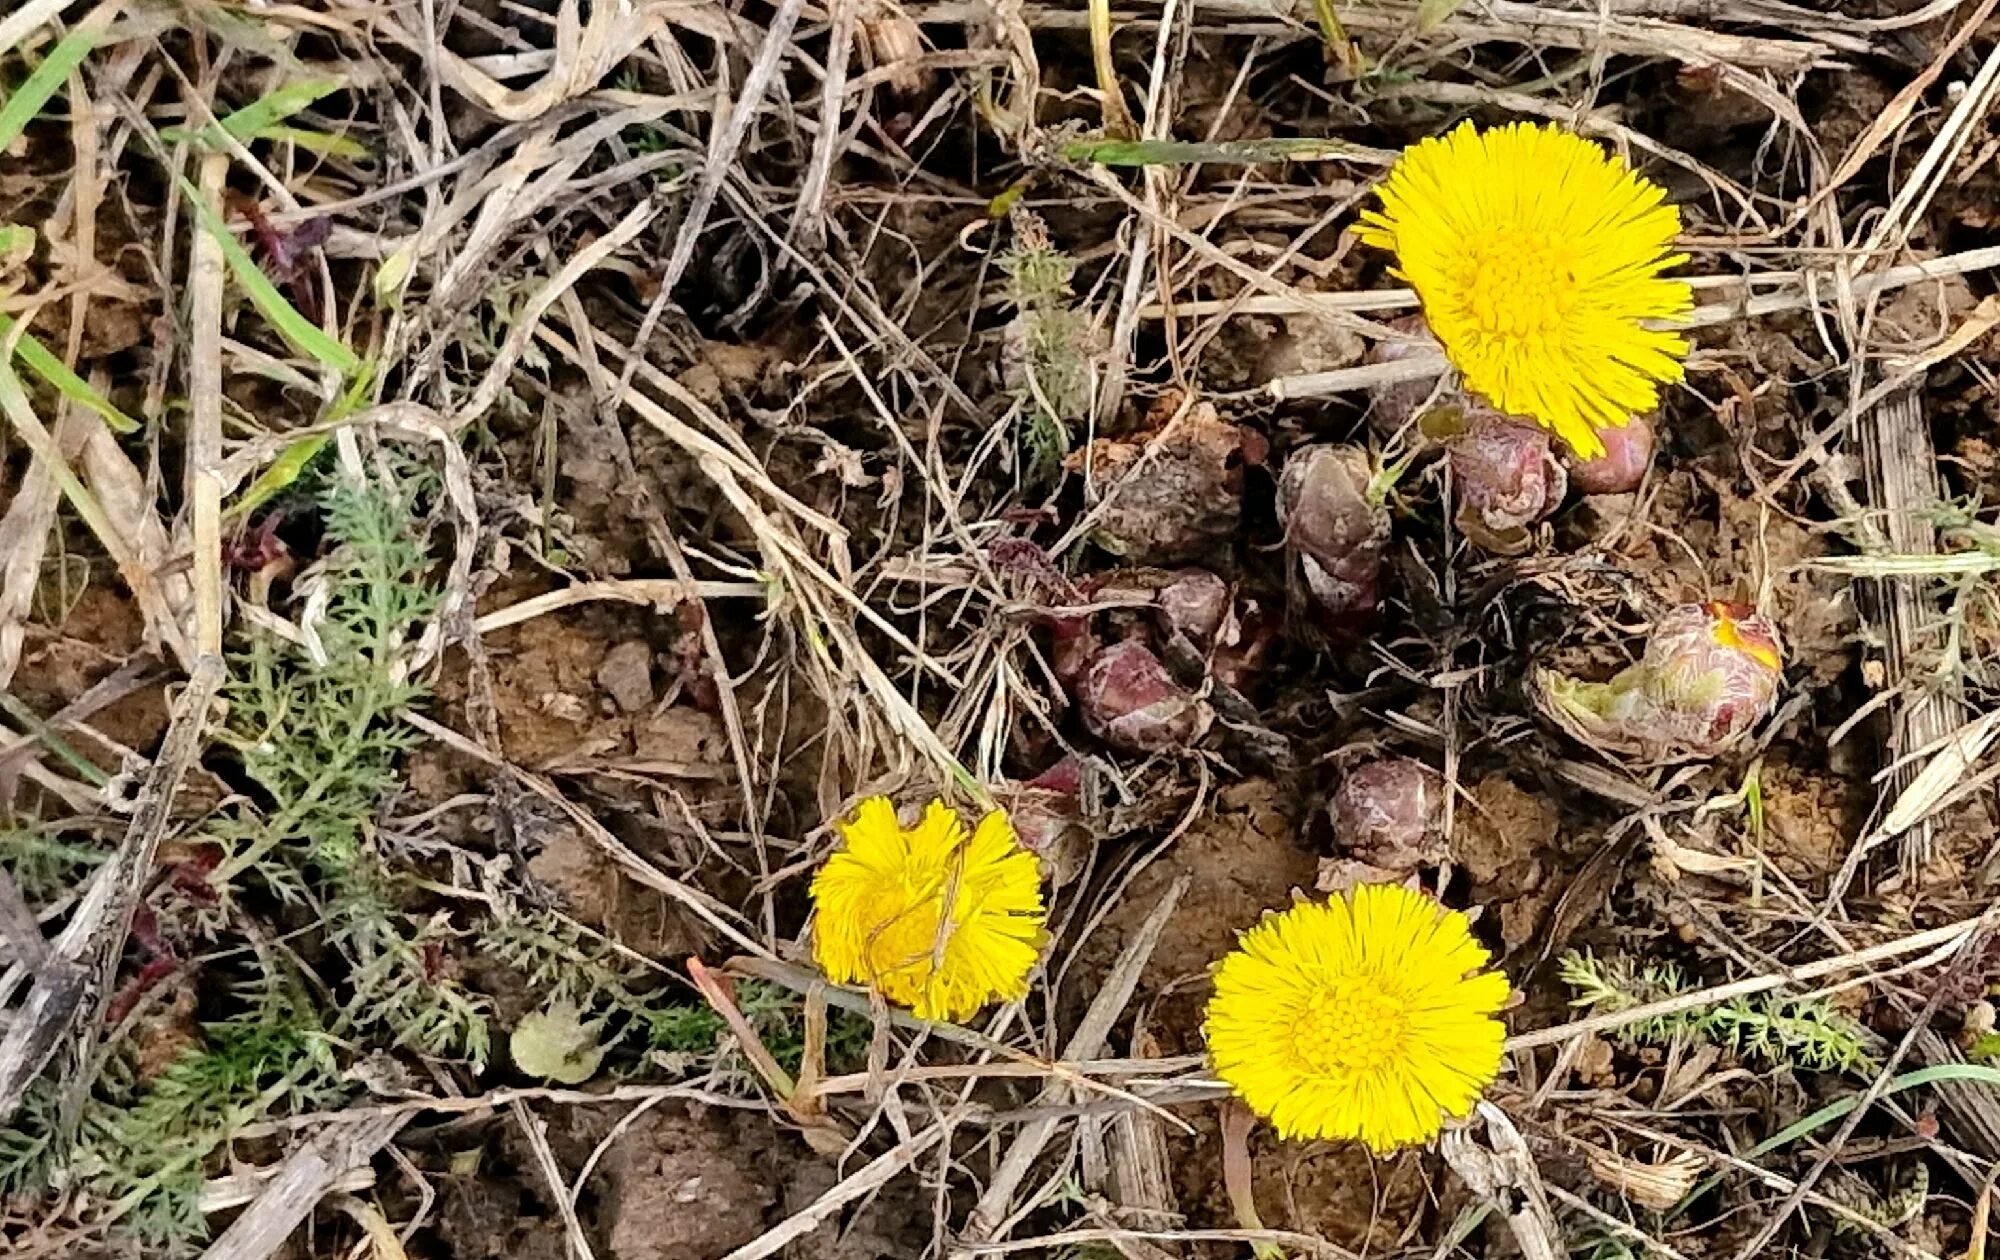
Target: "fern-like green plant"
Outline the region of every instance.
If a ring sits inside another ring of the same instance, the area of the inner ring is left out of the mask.
[[[153,1252],[171,1252],[206,1236],[206,1223],[197,1203],[206,1165],[215,1151],[242,1127],[269,1114],[302,1111],[330,1104],[342,1093],[331,1038],[321,1029],[309,1002],[282,990],[248,1014],[202,1026],[198,1040],[149,1081],[138,1081],[128,1060],[116,1059],[83,1115],[73,1172],[81,1176],[123,1229]]]
[[[338,883],[352,876],[364,850],[363,833],[383,799],[396,785],[396,765],[417,740],[399,714],[424,698],[424,688],[401,675],[398,662],[410,629],[436,609],[439,594],[426,577],[429,560],[414,508],[423,483],[413,476],[407,484],[361,488],[338,484],[322,497],[326,531],[337,544],[309,580],[325,592],[324,614],[314,625],[324,663],[273,637],[256,633],[231,659],[230,717],[224,737],[240,756],[245,772],[267,795],[270,807],[216,829],[230,849],[219,870],[221,884],[254,866],[266,875],[274,853],[304,873]],[[297,893],[300,885],[282,876],[272,882],[280,894]]]
[[[76,886],[83,874],[105,860],[103,851],[65,838],[60,828],[51,825],[20,821],[10,825],[0,824],[0,868],[7,871],[26,900],[37,905],[55,899]]]
[[[42,1190],[48,1185],[50,1172],[57,1158],[56,1141],[60,1123],[60,1096],[53,1082],[42,1080],[31,1086],[23,1098],[10,1126],[0,1126],[0,1198]]]
[[[399,764],[419,738],[402,716],[427,694],[401,667],[411,633],[439,604],[417,502],[430,488],[427,476],[405,465],[392,483],[335,483],[320,498],[326,531],[334,546],[305,582],[324,605],[315,625],[320,658],[268,635],[253,635],[232,658],[230,718],[223,736],[263,794],[262,809],[247,803],[213,822],[209,833],[226,851],[213,882],[226,893],[240,877],[252,876],[278,900],[311,906],[349,966],[351,1034],[384,1027],[392,1044],[436,1055],[453,1054],[483,1068],[489,1052],[488,1004],[435,962],[456,933],[445,918],[405,914],[396,904],[394,880],[370,842],[376,813],[399,786]]]
[[[153,1255],[177,1255],[207,1234],[198,1192],[230,1137],[257,1120],[330,1106],[345,1094],[336,1046],[385,1043],[482,1066],[487,1056],[486,999],[464,989],[443,962],[460,931],[448,918],[404,909],[403,883],[374,844],[375,821],[400,784],[400,761],[417,739],[404,714],[425,696],[402,666],[414,628],[439,605],[417,503],[428,492],[425,477],[406,467],[394,482],[332,486],[320,496],[328,553],[301,581],[301,601],[320,650],[317,654],[254,630],[231,647],[227,713],[218,741],[237,756],[248,784],[189,838],[221,855],[204,879],[209,894],[172,903],[178,929],[196,940],[220,941],[267,897],[306,908],[331,956],[315,969],[341,992],[325,1024],[279,952],[262,948],[206,964],[209,978],[235,977],[209,1004],[234,1012],[202,1024],[191,1044],[165,1067],[147,1076],[130,1044],[111,1055],[78,1117],[72,1149],[56,1153],[55,1118],[28,1111],[20,1132],[0,1143],[0,1178],[15,1180],[45,1172],[53,1152],[90,1207]],[[14,867],[70,877],[91,855],[55,847],[49,834],[15,831],[0,848]]]
[[[482,949],[518,971],[542,1005],[571,1004],[585,1020],[611,1016],[606,1042],[636,1042],[646,1050],[685,1058],[690,1069],[714,1055],[727,1028],[722,1018],[704,1002],[675,1000],[604,943],[554,915],[513,909],[498,916],[481,935]],[[734,986],[738,1007],[781,1066],[796,1074],[804,1057],[804,1016],[802,999],[789,988],[750,979]],[[827,1059],[832,1071],[852,1070],[864,1062],[873,1026],[864,1018],[835,1010],[828,1019]]]
[[[1719,1004],[1650,1017],[1622,1028],[1617,1035],[1629,1044],[1664,1045],[1682,1036],[1701,1039],[1738,1055],[1771,1064],[1821,1072],[1869,1070],[1873,1063],[1868,1034],[1859,1024],[1820,998],[1795,998],[1774,993],[1732,999]],[[1586,951],[1570,951],[1560,959],[1559,974],[1572,990],[1571,1006],[1605,1012],[1625,1011],[1689,991],[1692,987],[1680,968],[1669,962],[1637,964],[1619,955],[1600,959]]]
[[[611,1017],[606,1044],[633,1040],[648,1050],[699,1060],[713,1054],[724,1023],[704,1002],[671,1000],[663,990],[646,987],[646,977],[602,940],[551,914],[511,908],[494,917],[481,935],[482,949],[519,972],[542,1005],[570,1004],[584,1017]]]

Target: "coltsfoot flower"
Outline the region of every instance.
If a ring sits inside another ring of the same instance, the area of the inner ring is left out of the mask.
[[[1281,913],[1268,913],[1219,965],[1204,1028],[1215,1071],[1254,1112],[1270,1121],[1283,1138],[1359,1139],[1378,1153],[1427,1141],[1440,1131],[1445,1119],[1464,1117],[1498,1074],[1505,1032],[1496,1016],[1510,992],[1501,974],[1481,971],[1491,956],[1471,935],[1468,919],[1425,895],[1393,884],[1364,884],[1325,902],[1302,902]]]
[[[1428,326],[1469,388],[1505,413],[1527,417],[1556,432],[1584,459],[1603,453],[1596,430],[1616,427],[1659,404],[1658,382],[1681,380],[1688,342],[1649,321],[1680,321],[1693,309],[1687,282],[1660,274],[1687,259],[1672,250],[1681,219],[1660,188],[1593,143],[1556,126],[1519,123],[1481,132],[1468,122],[1444,136],[1427,139],[1406,150],[1377,190],[1383,206],[1362,214],[1360,238],[1396,253],[1395,273],[1415,288]]]
[[[810,889],[815,909],[812,943],[815,960],[833,982],[866,984],[925,1019],[958,1021],[996,1000],[1018,1000],[1026,995],[1029,975],[1047,938],[1038,859],[1021,845],[1005,812],[989,812],[968,835],[958,813],[938,800],[930,803],[916,827],[904,829],[887,797],[864,799],[852,820],[836,824],[844,841],[817,874]]]

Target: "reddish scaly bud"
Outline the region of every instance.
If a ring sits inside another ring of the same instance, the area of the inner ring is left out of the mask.
[[[1532,544],[1531,527],[1557,510],[1567,491],[1567,476],[1556,459],[1550,434],[1540,427],[1475,403],[1455,413],[1438,412],[1425,422],[1428,431],[1446,446],[1458,502],[1457,523],[1470,539],[1484,549],[1505,555],[1520,554]]]
[[[1375,470],[1365,451],[1350,446],[1311,446],[1294,451],[1287,460],[1279,482],[1277,504],[1286,546],[1297,559],[1307,587],[1320,607],[1337,618],[1364,620],[1374,614],[1380,602],[1380,572],[1390,537],[1390,516],[1371,490]]]
[[[1693,745],[1724,746],[1746,733],[1773,710],[1782,678],[1783,656],[1775,624],[1746,605],[1719,601],[1679,607],[1657,622],[1641,665],[1650,670],[1646,691],[1656,710],[1671,716],[1673,732]]]
[[[1044,860],[1057,887],[1070,882],[1087,864],[1095,836],[1084,822],[1082,797],[1083,765],[1074,756],[1066,756],[1041,774],[1027,781],[1003,784],[998,794],[1021,843]]]
[[[1651,464],[1655,448],[1656,431],[1651,415],[1633,416],[1623,427],[1599,429],[1597,433],[1605,448],[1605,454],[1586,460],[1565,449],[1565,461],[1571,482],[1585,494],[1616,494],[1636,492]]]
[[[1086,726],[1098,737],[1121,751],[1147,753],[1189,745],[1206,733],[1214,715],[1207,704],[1178,684],[1157,656],[1142,643],[1128,640],[1105,647],[1092,658],[1078,686],[1077,698]]]
[[[1437,391],[1438,382],[1434,376],[1395,382],[1371,388],[1368,422],[1378,432],[1386,436],[1401,429],[1412,420]],[[1388,321],[1388,326],[1405,336],[1401,339],[1376,342],[1368,351],[1365,361],[1371,364],[1391,364],[1418,358],[1437,358],[1442,356],[1442,347],[1431,336],[1421,315],[1411,315]],[[1453,391],[1448,400],[1455,401],[1459,396]]]
[[[1074,687],[1081,679],[1086,668],[1099,647],[1099,639],[1092,629],[1089,615],[1078,614],[1053,616],[1048,619],[1051,636],[1050,666],[1057,680],[1065,687]]]
[[[1449,856],[1442,837],[1443,781],[1435,771],[1409,757],[1393,756],[1367,762],[1348,772],[1328,803],[1336,841],[1344,855],[1388,871],[1405,872],[1443,861]]]
[[[1712,757],[1740,740],[1774,709],[1782,679],[1783,649],[1773,622],[1744,605],[1718,601],[1678,606],[1657,621],[1641,661],[1603,683],[1584,683],[1545,670],[1538,676],[1537,699],[1544,711],[1583,741],[1613,750],[1659,759]]]
[[[1214,573],[1199,569],[1183,569],[1172,575],[1171,580],[1157,591],[1155,600],[1167,634],[1183,636],[1198,647],[1206,648],[1214,643],[1230,614],[1231,596],[1228,584]]]

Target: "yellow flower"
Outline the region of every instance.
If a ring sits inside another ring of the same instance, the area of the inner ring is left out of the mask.
[[[1325,903],[1301,903],[1282,913],[1268,913],[1219,966],[1204,1028],[1215,1071],[1247,1105],[1287,1138],[1358,1139],[1379,1153],[1427,1141],[1440,1131],[1444,1117],[1464,1117],[1498,1073],[1505,1031],[1495,1016],[1510,992],[1504,976],[1478,971],[1490,957],[1471,935],[1466,917],[1419,893],[1394,885],[1362,885]]]
[[[868,984],[923,1019],[962,1020],[993,1000],[1018,1000],[1026,995],[1028,976],[1046,939],[1038,858],[1022,847],[1005,812],[995,810],[982,818],[969,839],[956,810],[933,800],[916,827],[904,830],[889,799],[876,797],[862,801],[853,820],[837,824],[844,841],[812,881],[814,959],[834,982]]]
[[[1364,212],[1358,235],[1396,253],[1396,273],[1416,290],[1427,323],[1470,389],[1503,411],[1532,419],[1557,433],[1582,457],[1595,458],[1605,451],[1594,429],[1617,427],[1658,405],[1657,382],[1681,380],[1688,342],[1647,322],[1682,320],[1693,307],[1688,284],[1659,274],[1687,258],[1671,251],[1681,220],[1661,189],[1591,142],[1557,127],[1518,123],[1479,133],[1470,123],[1407,149],[1378,188],[1382,209]]]

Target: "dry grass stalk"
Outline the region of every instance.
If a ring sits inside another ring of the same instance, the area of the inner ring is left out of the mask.
[[[1688,1151],[1677,1152],[1658,1162],[1650,1162],[1623,1155],[1615,1151],[1592,1147],[1585,1154],[1592,1175],[1615,1193],[1641,1207],[1656,1212],[1668,1211],[1681,1203],[1692,1190],[1705,1166],[1701,1158]]]
[[[551,1199],[555,1202],[563,1223],[571,1260],[595,1260],[595,1253],[575,1210],[575,1200],[548,1141],[546,1123],[531,1111],[525,1100],[516,1099],[510,1103],[510,1114],[527,1140],[536,1165]]]
[[[1790,968],[1784,971],[1691,991],[1665,999],[1510,1037],[1507,1048],[1516,1051],[1560,1043],[1585,1034],[1611,1031],[1652,1018],[1717,1005],[1734,998],[1747,996],[1916,954],[1935,960],[1951,956],[1976,934],[1987,931],[2000,920],[2000,906],[1983,915]]]
[[[946,1137],[951,1130],[949,1116],[912,1135],[829,1189],[806,1207],[756,1239],[726,1254],[721,1260],[761,1260],[779,1252],[792,1241],[812,1232],[846,1205],[875,1192]]]
[[[169,824],[174,797],[200,751],[225,670],[219,657],[201,657],[175,705],[173,717],[159,754],[144,779],[123,840],[116,854],[95,876],[56,943],[53,955],[43,961],[27,998],[0,1039],[0,1123],[12,1117],[26,1091],[82,1019],[101,1012],[111,993],[109,979],[123,954],[132,912],[153,873],[155,855]],[[94,1039],[102,1020],[84,1025]]]
[[[327,327],[350,326],[382,371],[368,406],[346,416],[240,416],[237,386],[252,372],[323,403],[329,385],[229,311],[217,242],[168,203],[150,249],[167,284],[191,295],[189,332],[144,382],[150,420],[179,392],[191,402],[186,534],[169,535],[148,476],[93,417],[70,408],[26,420],[30,472],[0,529],[0,683],[12,672],[44,548],[66,495],[131,583],[152,634],[209,685],[226,615],[220,503],[310,430],[329,431],[348,471],[368,472],[383,438],[431,442],[453,540],[444,603],[406,662],[422,671],[458,642],[589,604],[759,599],[778,648],[739,698],[740,654],[705,621],[700,648],[716,678],[744,817],[713,851],[753,872],[763,914],[734,907],[642,856],[554,781],[507,765],[490,712],[469,738],[430,718],[415,728],[491,772],[494,799],[549,802],[627,877],[669,898],[748,955],[731,967],[816,995],[812,974],[784,961],[772,895],[809,866],[818,835],[769,818],[784,790],[784,704],[805,693],[826,710],[819,789],[829,812],[865,780],[956,778],[973,795],[1008,763],[1011,732],[1054,717],[1034,681],[1023,618],[1038,605],[988,559],[1019,497],[993,490],[995,439],[956,442],[992,420],[975,378],[986,294],[937,307],[885,284],[879,243],[904,231],[898,200],[922,197],[977,218],[984,189],[926,159],[966,99],[1015,152],[1038,152],[1039,56],[1084,30],[1109,127],[1166,141],[1185,125],[1191,49],[1221,31],[1256,38],[1215,126],[1312,13],[1258,1],[912,7],[915,21],[966,27],[989,46],[923,60],[915,71],[971,69],[892,121],[876,89],[911,91],[909,58],[851,74],[853,47],[878,21],[865,0],[781,1],[767,30],[717,9],[663,2],[561,4],[518,23],[504,52],[458,56],[423,5],[380,11],[339,1],[314,11],[278,6],[259,18],[262,37],[287,54],[305,37],[359,99],[383,101],[374,186],[289,144],[226,138],[213,156],[153,130],[178,90],[190,125],[213,124],[209,103],[265,68],[218,29],[197,32],[187,72],[154,39],[126,39],[71,76],[70,267],[46,298],[69,297],[68,363],[95,306],[97,203],[143,147],[176,171],[198,165],[205,203],[219,211],[226,170],[275,206],[279,228],[335,217],[329,254],[379,263],[381,307],[342,302]],[[1843,236],[1859,175],[1961,52],[1995,0],[1866,20],[1749,0],[1632,0],[1559,8],[1494,0],[1418,30],[1419,4],[1390,0],[1345,15],[1369,51],[1392,45],[1411,83],[1356,85],[1365,100],[1554,116],[1691,173],[1713,192],[1749,280],[1706,278],[1699,324],[1821,308],[1835,367],[1865,359],[1869,298],[1898,286],[2000,265],[1993,249],[1892,267],[2000,93],[2000,60],[1989,56],[1859,249]],[[1062,1135],[1079,1116],[1108,1132],[1113,1196],[1148,1226],[1171,1209],[1159,1099],[1213,1100],[1198,1059],[1097,1059],[1171,908],[1156,911],[1058,1060],[1029,1057],[1017,1028],[925,1030],[892,1014],[880,1027],[964,1046],[979,1063],[936,1063],[914,1048],[883,1093],[884,1071],[818,1078],[825,1010],[810,998],[803,1102],[884,1101],[868,1128],[901,1140],[736,1257],[771,1256],[944,1147],[957,1127],[990,1119],[972,1088],[1031,1079],[1044,1087],[974,1212],[967,1256],[1106,1243],[1130,1254],[1225,1239],[1344,1256],[1322,1241],[1280,1231],[1077,1229],[1006,1242]],[[1316,186],[1250,169],[1231,184],[1164,167],[1133,180],[1041,170],[1034,197],[1105,218],[1084,301],[1111,330],[1095,415],[1111,423],[1156,379],[1203,381],[1201,358],[1233,315],[1315,313],[1367,338],[1383,332],[1366,314],[1409,307],[1406,290],[1316,294],[1295,281],[1341,274],[1307,247],[1351,212],[1373,154],[1352,175]],[[477,420],[505,435],[508,406],[573,389],[580,370],[592,397],[659,434],[704,502],[685,517],[654,507],[642,529],[669,578],[586,579],[474,617],[482,560],[511,545],[508,487],[454,436]],[[815,303],[817,324],[801,324],[797,399],[696,396],[653,343],[715,336],[705,318],[666,320],[712,241],[759,251],[758,293],[724,324],[791,284]],[[1697,67],[1771,114],[1769,149],[1803,184],[1796,201],[1746,186],[1621,122],[1616,99],[1579,115],[1570,99],[1598,100],[1610,55]],[[1779,879],[1764,910],[1814,925],[1838,954],[1788,968],[1722,931],[1713,949],[1750,979],[1515,1038],[1516,1050],[1821,976],[1859,988],[1965,946],[1983,919],[1856,950],[1837,935],[1838,912]],[[798,482],[780,456],[822,417],[812,404],[838,389],[887,440],[863,453],[904,556],[850,555],[849,495]],[[1829,171],[1788,80],[1849,59],[1890,66],[1921,24],[1951,19],[1958,28]],[[699,1086],[622,1087],[606,1091],[502,1090],[290,1118],[268,1132],[511,1106],[558,1201],[572,1251],[589,1254],[577,1193],[598,1155],[568,1185],[526,1100],[563,1106],[708,1097]],[[77,1026],[86,998],[65,988],[110,939],[44,941],[14,914],[15,961],[0,992],[26,985],[38,953],[73,962],[45,970],[0,1050],[0,1084],[17,1083],[16,1031]],[[1479,45],[1576,50],[1590,89],[1430,80]],[[1700,784],[1638,781],[1572,763],[1556,774],[1635,811],[1670,854],[1702,852],[1665,834]],[[2000,308],[1987,308],[1876,383],[1853,376],[1848,416],[1975,347]],[[1142,130],[1129,116],[1110,55],[1112,25],[1154,32]],[[1940,797],[1915,785],[1970,767],[1978,754],[1912,734],[1906,744],[1945,748],[1903,791],[1884,825],[1919,819]],[[1308,398],[1443,369],[1436,360],[1276,382],[1277,397]],[[0,21],[0,51],[49,40],[74,3],[35,0]],[[1451,664],[1440,742],[1454,768],[1468,746],[1463,682],[1487,673]],[[129,870],[93,883],[73,917],[106,929],[132,902]],[[0,757],[82,811],[98,802],[9,737]],[[264,1238],[344,1180],[337,1176],[238,1221]],[[148,779],[156,798],[191,766],[184,712]],[[1616,1168],[1613,1182],[1638,1202],[1669,1197],[1644,1170],[1690,1166],[1688,1155]],[[663,269],[640,248],[658,204],[683,211]],[[258,608],[244,618],[311,649],[314,618]],[[634,330],[611,275],[660,283]],[[135,820],[120,856],[159,839],[158,813]],[[492,311],[491,340],[468,356],[465,329]],[[890,173],[872,185],[846,172],[848,153]],[[921,1123],[896,1108],[958,1090]],[[1179,302],[1217,276],[1237,298]],[[1976,1104],[1951,1111],[1974,1134],[1992,1118]],[[1163,361],[1138,326],[1168,320]],[[865,995],[828,990],[826,1004],[866,1012]],[[1557,1194],[1568,1210],[1614,1226],[1588,1202]],[[380,1213],[354,1215],[387,1252]],[[1071,911],[1093,925],[1116,896]],[[1810,1179],[1780,1187],[1817,1206]],[[702,510],[722,527],[695,539]]]
[[[212,656],[221,653],[223,628],[221,511],[222,407],[223,370],[221,340],[224,263],[221,241],[211,232],[194,232],[190,269],[192,344],[190,351],[190,420],[186,475],[192,522],[194,600],[193,641],[196,652]],[[223,186],[230,160],[222,154],[210,154],[201,164],[197,192],[213,213],[221,215]]]
[[[1131,999],[1143,969],[1191,881],[1185,875],[1175,882],[1126,944],[1064,1048],[1064,1059],[1080,1059],[1094,1056]],[[1015,1205],[1015,1196],[1044,1148],[1060,1126],[1057,1120],[1043,1120],[1022,1128],[968,1218],[963,1238],[970,1243],[988,1242],[1003,1236],[1010,1221],[1032,1209],[1033,1204]],[[1059,1102],[1068,1098],[1068,1087],[1058,1085],[1050,1099]]]
[[[1465,1126],[1448,1130],[1440,1140],[1440,1149],[1447,1163],[1473,1194],[1492,1207],[1510,1230],[1524,1260],[1556,1260],[1562,1232],[1556,1223],[1540,1175],[1522,1137],[1502,1111],[1491,1103],[1479,1102],[1476,1117]],[[1482,1145],[1474,1131],[1483,1127],[1488,1141]]]
[[[406,1123],[408,1117],[391,1113],[371,1115],[325,1125],[286,1159],[253,1200],[202,1254],[202,1260],[266,1260],[282,1248],[326,1196],[337,1191],[357,1169],[365,1169],[377,1151],[387,1144]]]

